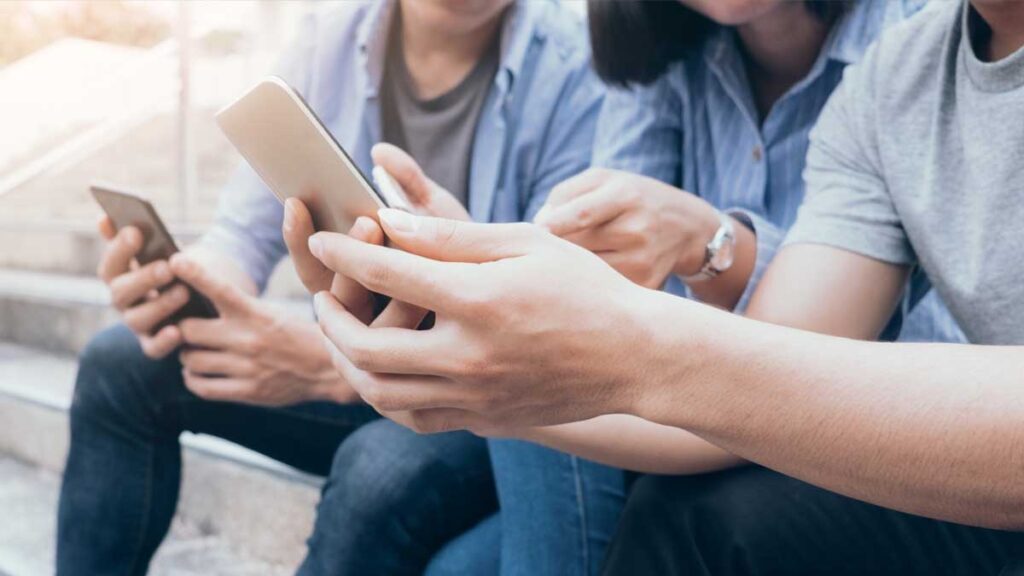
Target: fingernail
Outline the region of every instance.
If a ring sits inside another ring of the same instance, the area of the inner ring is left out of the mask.
[[[317,317],[320,317],[323,307],[324,292],[319,292],[314,295],[313,301],[314,305],[314,311]]]
[[[313,255],[319,259],[322,255],[323,249],[323,243],[321,238],[317,235],[314,235],[309,238],[308,242],[308,246],[310,251]]]
[[[378,213],[380,219],[391,230],[403,233],[414,233],[418,226],[418,220],[412,215],[403,211],[391,209],[381,209]]]

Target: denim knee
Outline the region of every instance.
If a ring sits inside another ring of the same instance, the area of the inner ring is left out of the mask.
[[[414,504],[423,505],[423,498],[429,497],[422,489],[431,485],[428,479],[434,475],[446,473],[445,465],[435,452],[414,433],[390,421],[380,420],[363,426],[344,441],[335,454],[329,482],[348,503],[349,512],[364,517],[366,521],[380,521],[394,518],[393,512],[404,510]]]
[[[663,574],[667,573],[757,575],[754,559],[773,555],[781,536],[772,520],[756,512],[756,500],[767,497],[759,491],[755,476],[739,471],[684,477],[644,476],[633,485],[604,574]]]
[[[116,325],[97,334],[88,344],[79,357],[79,364],[71,410],[72,421],[107,421],[114,417],[122,423],[130,422],[144,426],[151,432],[153,424],[161,424],[166,417],[165,403],[185,392],[176,355],[160,360],[150,359],[143,353],[136,336],[123,325]]]

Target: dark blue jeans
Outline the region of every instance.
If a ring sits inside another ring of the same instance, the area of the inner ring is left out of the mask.
[[[902,513],[842,496],[778,473],[753,465],[721,472],[690,476],[642,476],[634,485],[606,560],[605,576],[791,576],[962,576],[1021,576],[1024,572],[1024,534],[965,526]]]
[[[184,431],[204,433],[230,440],[306,472],[328,476],[302,574],[420,574],[433,554],[451,539],[493,513],[497,507],[485,441],[463,432],[422,437],[381,418],[368,406],[313,403],[287,408],[269,408],[201,400],[184,387],[177,357],[154,362],[143,355],[135,337],[120,325],[97,335],[82,355],[71,413],[71,442],[59,504],[57,568],[58,575],[145,574],[151,557],[166,534],[176,509],[181,473],[180,434]]]

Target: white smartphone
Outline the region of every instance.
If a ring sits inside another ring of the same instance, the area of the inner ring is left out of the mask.
[[[378,184],[376,189],[297,92],[279,77],[268,77],[216,114],[217,123],[227,137],[281,202],[293,197],[302,200],[311,212],[315,228],[319,231],[346,233],[359,216],[375,218],[378,210],[385,207],[408,209],[402,189],[381,167],[375,167],[373,174]]]

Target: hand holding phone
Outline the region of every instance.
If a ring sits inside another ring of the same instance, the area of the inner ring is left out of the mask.
[[[216,310],[206,299],[184,284],[176,281],[167,261],[178,249],[153,207],[146,201],[136,196],[95,185],[90,191],[107,214],[99,223],[100,234],[109,242],[101,258],[98,275],[110,287],[113,306],[119,311],[126,326],[138,335],[144,353],[151,358],[162,358],[175,350],[182,342],[181,334],[176,324],[186,317],[216,317]]]

